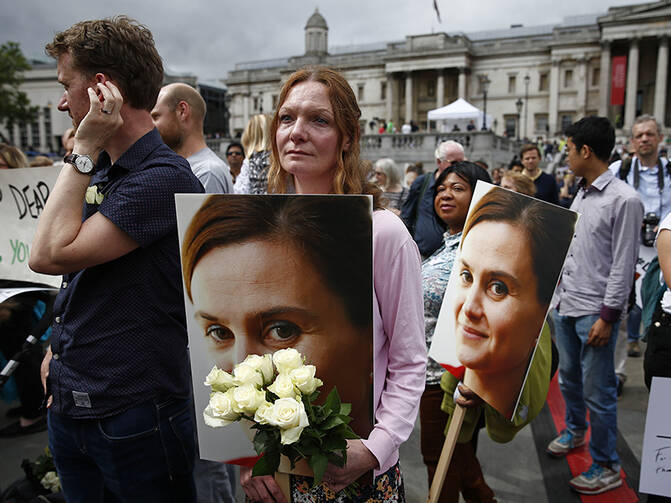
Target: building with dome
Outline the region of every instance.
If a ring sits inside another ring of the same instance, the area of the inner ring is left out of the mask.
[[[363,131],[371,133],[376,122],[392,120],[396,125],[412,120],[425,130],[436,126],[427,121],[427,112],[461,98],[483,109],[485,90],[487,113],[493,116],[493,130],[497,135],[552,138],[573,122],[584,116],[596,114],[608,117],[617,125],[619,135],[626,135],[636,116],[642,113],[654,115],[664,126],[671,123],[669,87],[669,37],[671,33],[671,0],[609,8],[607,12],[568,17],[557,25],[522,26],[467,33],[458,32],[409,35],[402,40],[344,47],[328,47],[328,23],[316,9],[305,25],[305,54],[277,59],[237,63],[226,80],[231,100],[231,132],[240,133],[252,114],[273,112],[282,82],[297,68],[318,64],[336,68],[346,77],[357,97],[361,110]]]

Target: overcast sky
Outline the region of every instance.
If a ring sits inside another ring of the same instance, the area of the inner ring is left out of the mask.
[[[18,41],[26,56],[44,58],[43,46],[58,32],[80,20],[126,14],[147,25],[152,31],[167,71],[171,73],[190,73],[202,78],[225,78],[236,63],[297,55],[304,53],[304,27],[308,18],[317,6],[329,25],[329,46],[333,46],[402,40],[405,36],[435,32],[472,31],[506,28],[513,24],[528,26],[559,23],[566,16],[606,12],[609,7],[634,3],[630,0],[467,0],[459,2],[452,0],[438,0],[442,23],[438,22],[431,0],[193,0],[117,0],[113,2],[70,0],[1,0],[3,11],[0,41]]]

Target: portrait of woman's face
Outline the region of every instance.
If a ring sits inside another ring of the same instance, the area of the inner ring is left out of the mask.
[[[199,339],[206,347],[206,351],[220,368],[229,371],[249,354],[265,354],[289,347],[295,348],[306,357],[307,363],[317,366],[317,376],[324,381],[322,399],[336,383],[342,400],[352,403],[357,418],[352,426],[360,434],[366,434],[372,425],[370,411],[372,379],[370,374],[365,375],[348,369],[368,369],[372,372],[371,327],[357,327],[351,321],[340,298],[329,289],[322,276],[304,254],[286,240],[253,240],[212,249],[199,260],[193,271],[191,289],[196,322],[199,327]]]
[[[500,373],[526,365],[533,350],[548,307],[537,300],[537,280],[533,271],[529,240],[524,230],[519,226],[499,221],[484,221],[474,225],[463,239],[460,260],[456,265],[457,269],[454,308],[457,357],[464,366],[475,371],[490,373]]]

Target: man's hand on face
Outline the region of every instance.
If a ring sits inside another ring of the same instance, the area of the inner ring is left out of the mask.
[[[75,144],[73,153],[86,154],[92,157],[95,161],[104,144],[123,123],[120,113],[123,103],[123,99],[119,90],[115,84],[108,80],[104,83],[97,83],[95,91],[91,86],[87,89],[90,101],[90,109],[80,124],[75,135]]]

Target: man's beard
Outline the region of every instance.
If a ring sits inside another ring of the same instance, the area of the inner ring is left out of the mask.
[[[174,151],[181,147],[183,143],[183,139],[182,135],[178,132],[172,133],[165,133],[165,135],[161,135],[164,142],[168,147]]]

